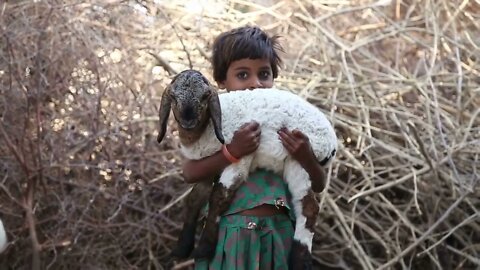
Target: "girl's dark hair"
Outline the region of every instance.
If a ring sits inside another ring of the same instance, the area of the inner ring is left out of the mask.
[[[268,59],[271,65],[273,78],[277,78],[279,66],[282,62],[278,52],[284,52],[278,41],[279,36],[276,35],[272,37],[269,36],[258,27],[246,26],[230,30],[219,35],[215,40],[213,46],[212,60],[213,70],[213,76],[216,82],[223,82],[226,78],[227,70],[232,62],[243,59]]]

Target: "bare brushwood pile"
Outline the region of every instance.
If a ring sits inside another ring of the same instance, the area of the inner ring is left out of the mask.
[[[285,49],[284,64],[277,86],[294,90],[324,110],[331,118],[341,142],[337,160],[329,169],[328,189],[319,196],[321,208],[313,250],[316,265],[350,269],[475,269],[480,267],[480,157],[480,3],[475,0],[334,1],[296,0],[220,1],[197,1],[10,1],[0,3],[0,215],[7,229],[11,244],[0,258],[0,268],[23,269],[54,269],[167,269],[169,252],[178,233],[182,200],[190,188],[181,181],[181,159],[174,131],[161,146],[155,143],[158,105],[163,89],[174,73],[190,67],[200,70],[211,78],[209,58],[212,39],[221,32],[243,24],[258,24],[273,34],[280,34]],[[192,267],[192,261],[176,265],[176,269]]]

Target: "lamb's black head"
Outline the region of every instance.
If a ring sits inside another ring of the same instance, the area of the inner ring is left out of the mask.
[[[220,105],[216,90],[200,72],[193,70],[185,70],[177,75],[165,90],[162,97],[162,101],[159,114],[160,120],[160,131],[157,139],[160,143],[165,134],[169,112],[171,108],[175,118],[180,128],[186,131],[201,132],[208,123],[209,119],[212,119],[215,128],[215,132],[220,142],[225,143],[221,131],[221,116]]]
[[[191,70],[186,70],[177,75],[172,82],[170,87],[169,96],[172,101],[172,110],[176,120],[181,128],[185,130],[194,130],[200,125],[207,115],[208,103],[212,95],[212,88],[206,78],[199,72]]]

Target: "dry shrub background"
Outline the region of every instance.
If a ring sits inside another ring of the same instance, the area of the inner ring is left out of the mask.
[[[9,1],[0,3],[0,215],[6,226],[11,244],[0,258],[0,269],[167,269],[168,255],[178,232],[182,199],[190,187],[182,182],[180,168],[181,158],[174,132],[162,145],[156,143],[157,110],[162,91],[174,73],[193,66],[211,78],[209,58],[212,39],[223,30],[246,24],[258,24],[271,33],[283,35],[285,64],[276,86],[294,90],[321,108],[331,117],[341,142],[338,158],[331,167],[328,188],[319,197],[321,206],[313,252],[316,266],[349,269],[478,269],[480,265],[480,189],[479,185],[480,123],[480,4],[477,0],[317,1],[311,0],[203,1]],[[175,266],[191,268],[191,260]]]

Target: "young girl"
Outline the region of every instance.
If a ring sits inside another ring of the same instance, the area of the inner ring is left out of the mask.
[[[292,221],[295,218],[290,210],[288,188],[280,176],[265,170],[258,170],[249,175],[248,179],[237,191],[229,208],[222,217],[219,224],[220,228],[215,255],[211,261],[203,260],[196,261],[195,269],[221,269],[225,270],[236,269],[288,269],[288,260],[294,233]],[[279,54],[281,50],[277,37],[270,37],[258,27],[245,26],[220,34],[214,42],[212,62],[214,78],[220,88],[232,91],[260,88],[271,88],[278,73],[278,68],[281,61]],[[324,172],[313,153],[308,138],[300,131],[283,129],[278,131],[279,138],[292,157],[296,159],[309,174],[312,182],[312,189],[316,192],[321,192],[324,187]],[[185,181],[191,183],[212,179],[223,171],[230,163],[229,159],[220,151],[215,154],[200,160],[187,160],[183,167]],[[226,146],[228,153],[238,159],[255,151],[259,145],[261,130],[258,123],[252,122],[244,125],[234,133],[231,143]]]

